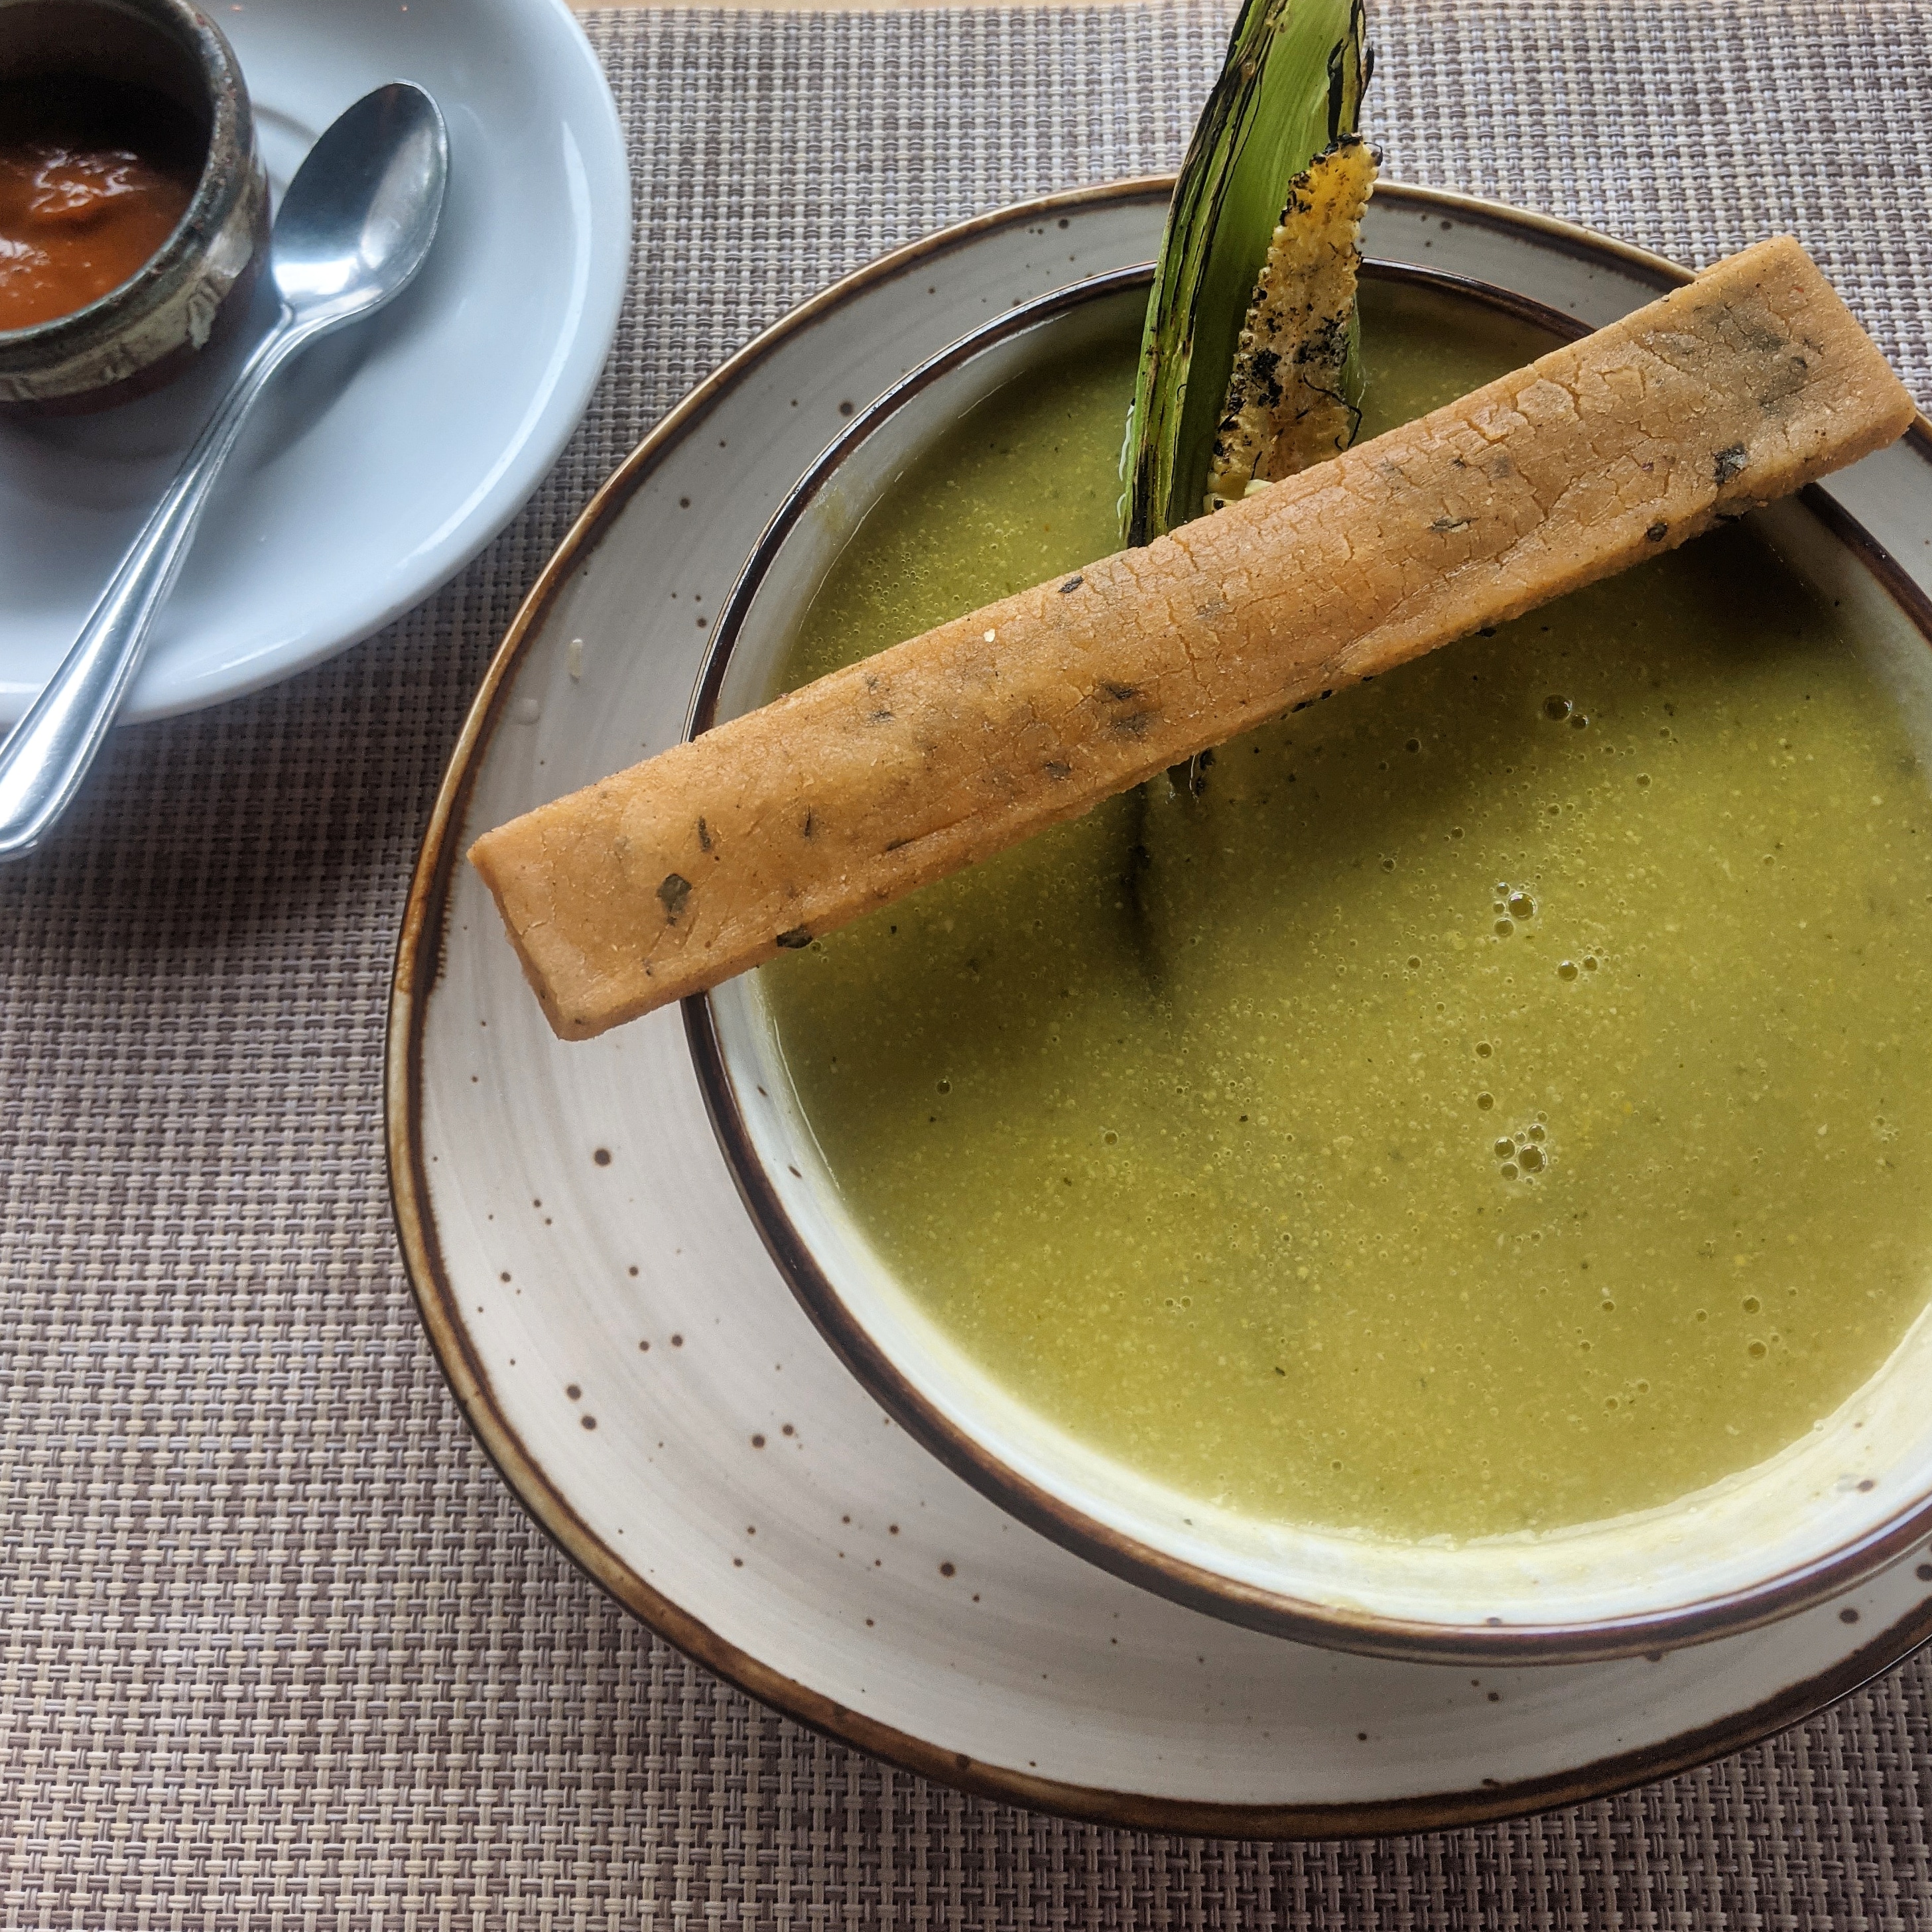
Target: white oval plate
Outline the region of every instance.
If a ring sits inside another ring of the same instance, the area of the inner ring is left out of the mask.
[[[1009,1519],[891,1424],[814,1331],[758,1240],[707,1122],[680,1014],[667,1010],[586,1044],[552,1038],[462,849],[473,833],[679,740],[715,613],[772,510],[851,412],[992,312],[1154,251],[1168,182],[1097,188],[1001,212],[887,257],[795,312],[694,392],[612,478],[544,573],[488,676],[446,779],[414,880],[393,989],[388,1072],[391,1174],[402,1243],[428,1330],[464,1412],[527,1507],[580,1565],[656,1629],[767,1702],[917,1771],[1010,1799],[1123,1824],[1258,1837],[1438,1826],[1579,1800],[1732,1750],[1845,1693],[1932,1634],[1932,1561],[1918,1550],[1834,1600],[1763,1630],[1672,1655],[1585,1666],[1472,1669],[1345,1655],[1249,1631],[1135,1589]],[[1368,239],[1372,254],[1474,275],[1602,322],[1682,278],[1660,260],[1492,205],[1379,187]],[[1925,455],[1915,446],[1846,473],[1840,494],[1880,540],[1932,575],[1901,482],[1924,491]]]
[[[562,0],[207,0],[244,67],[263,155],[278,196],[318,133],[354,99],[388,80],[414,80],[435,97],[448,124],[452,160],[449,194],[436,243],[418,282],[383,316],[307,353],[272,389],[224,481],[155,634],[124,716],[130,722],[198,708],[287,676],[363,638],[420,601],[476,554],[520,508],[554,461],[583,410],[614,333],[628,268],[630,189],[622,136],[602,70]],[[18,717],[72,641],[120,554],[166,484],[244,344],[152,398],[93,417],[0,423],[0,719]],[[257,321],[270,313],[266,289],[257,292]]]

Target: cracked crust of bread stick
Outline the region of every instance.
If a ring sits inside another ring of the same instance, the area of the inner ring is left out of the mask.
[[[564,1038],[583,1038],[722,980],[1037,832],[1241,731],[1666,549],[1894,441],[1915,413],[1904,388],[1796,242],[1781,238],[1725,260],[1680,290],[1450,405],[1163,537],[954,620],[482,836],[470,849],[552,1026]]]

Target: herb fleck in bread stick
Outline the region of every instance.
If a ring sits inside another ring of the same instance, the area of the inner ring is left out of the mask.
[[[1904,389],[1797,244],[1780,238],[1727,259],[1682,290],[1444,408],[1164,536],[941,626],[483,836],[471,849],[554,1028],[580,1039],[723,980],[1039,831],[1259,722],[1610,574],[1891,442],[1913,418]]]

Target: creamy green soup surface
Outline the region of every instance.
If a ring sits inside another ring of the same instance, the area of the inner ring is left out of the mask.
[[[1258,1516],[1412,1538],[1570,1526],[1662,1503],[1762,1460],[1802,1436],[1875,1371],[1927,1300],[1932,1188],[1932,801],[1895,704],[1821,605],[1748,526],[1733,528],[1222,747],[1198,797],[1160,782],[761,968],[761,988],[801,1102],[849,1210],[928,1313],[1003,1385],[1078,1438],[1179,1490]],[[1001,391],[927,454],[863,521],[808,612],[782,680],[788,687],[1115,548],[1116,461],[1136,345],[1126,339]],[[1364,293],[1367,436],[1454,397],[1550,346],[1547,337],[1461,298],[1380,282]]]

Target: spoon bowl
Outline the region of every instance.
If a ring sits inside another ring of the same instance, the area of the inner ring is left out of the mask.
[[[272,277],[285,305],[309,320],[334,326],[388,303],[414,279],[428,254],[440,218],[448,170],[447,139],[441,116],[428,94],[407,83],[392,83],[370,93],[348,109],[322,136],[291,184],[274,224],[271,262]]]

